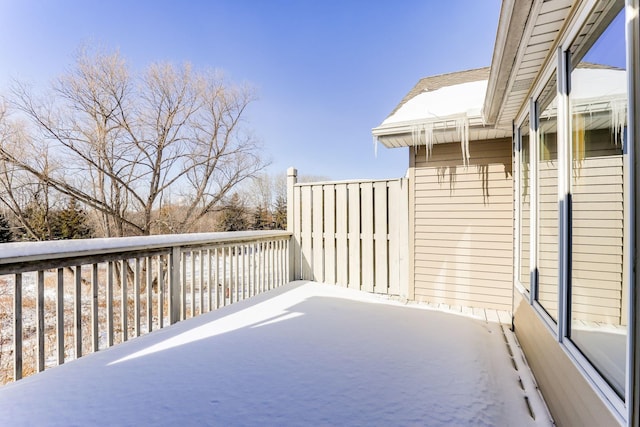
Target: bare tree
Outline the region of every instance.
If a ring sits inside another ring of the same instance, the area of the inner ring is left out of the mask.
[[[0,158],[0,201],[11,215],[12,220],[20,228],[20,233],[29,239],[39,240],[50,231],[49,210],[55,202],[55,198],[48,184],[48,179],[39,180],[4,159]],[[41,147],[29,145],[29,141],[24,140],[24,129],[19,122],[9,123],[6,108],[4,104],[0,108],[0,147],[13,152],[25,159],[29,158],[29,162],[42,171],[43,177],[47,177],[51,168],[46,150],[42,150]]]
[[[259,207],[268,211],[271,211],[277,197],[283,195],[286,197],[286,174],[273,174],[261,173],[252,179],[248,184],[245,190],[246,196],[251,207]]]
[[[92,53],[85,50],[80,52],[74,68],[56,81],[44,96],[39,96],[27,85],[15,83],[9,104],[28,119],[32,127],[23,136],[24,141],[45,155],[37,160],[14,144],[0,144],[0,159],[12,169],[24,173],[58,192],[95,210],[101,217],[102,234],[106,236],[145,235],[150,233],[166,194],[180,194],[180,217],[174,221],[173,232],[187,232],[193,223],[215,209],[234,186],[263,169],[265,165],[259,155],[260,147],[254,137],[245,130],[243,119],[246,108],[256,98],[250,88],[229,84],[220,73],[201,73],[193,71],[189,65],[153,64],[139,77],[133,76],[123,58],[117,53]]]

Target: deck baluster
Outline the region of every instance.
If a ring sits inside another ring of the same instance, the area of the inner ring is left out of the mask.
[[[23,338],[22,299],[22,273],[17,273],[14,277],[14,308],[13,306],[14,315],[14,379],[18,380],[22,378],[23,370],[23,356],[22,352]]]

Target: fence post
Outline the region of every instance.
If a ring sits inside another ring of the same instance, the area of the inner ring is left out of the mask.
[[[179,246],[174,246],[169,256],[169,265],[170,271],[168,275],[169,285],[169,308],[170,324],[174,324],[181,320],[180,317],[180,303],[181,289],[184,285],[181,281],[180,267],[181,263],[181,250]]]
[[[292,233],[290,240],[288,257],[289,257],[288,281],[292,281],[296,279],[295,274],[295,257],[300,243],[295,241],[295,226],[297,225],[295,216],[294,195],[294,187],[297,182],[297,170],[291,166],[287,171],[287,231]]]

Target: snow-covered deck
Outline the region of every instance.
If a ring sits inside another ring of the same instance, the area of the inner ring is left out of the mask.
[[[551,425],[525,362],[507,326],[440,311],[418,304],[404,304],[387,298],[334,286],[308,282],[294,282],[282,287],[65,364],[0,388],[0,425],[351,425],[506,426]],[[530,417],[527,400],[537,418]]]

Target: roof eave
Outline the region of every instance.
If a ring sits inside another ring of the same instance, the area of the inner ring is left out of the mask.
[[[485,126],[482,117],[475,115],[471,116],[461,115],[455,115],[436,120],[430,119],[422,119],[386,124],[381,125],[372,129],[372,135],[387,148],[393,148],[417,145],[413,143],[399,142],[398,138],[412,134],[417,129],[422,129],[418,126],[429,124],[433,125],[433,132],[450,132],[455,130],[455,120],[459,118],[467,118],[470,129],[493,128],[492,126]]]
[[[529,16],[534,0],[504,0],[501,9],[492,61],[483,110],[485,123],[495,124],[506,94],[509,80]]]

